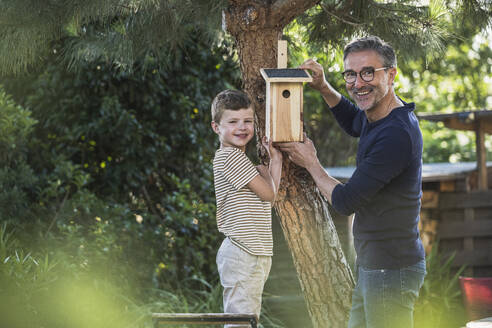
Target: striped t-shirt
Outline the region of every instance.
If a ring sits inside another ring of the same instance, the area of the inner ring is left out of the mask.
[[[213,162],[214,180],[217,208],[216,214],[218,230],[231,239],[233,243],[247,252],[254,255],[273,256],[273,244],[271,218],[271,202],[263,201],[250,189],[246,185],[259,174],[255,167],[242,150],[234,147],[226,147],[217,150]]]

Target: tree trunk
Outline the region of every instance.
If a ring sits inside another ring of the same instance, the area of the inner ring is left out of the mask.
[[[291,251],[309,313],[315,328],[338,327],[346,327],[351,302],[351,292],[354,284],[352,274],[344,255],[332,220],[329,214],[327,204],[315,185],[308,172],[285,159],[280,192],[275,207],[280,219],[284,234]],[[256,130],[259,141],[264,134],[265,120],[265,82],[260,74],[260,68],[276,68],[277,42],[281,37],[283,27],[295,17],[314,5],[318,1],[298,0],[296,2],[283,0],[271,4],[260,1],[237,1],[229,0],[230,6],[224,13],[226,29],[235,39],[239,57],[244,89],[252,99],[256,113]]]
[[[280,198],[275,207],[279,215],[285,237],[291,251],[309,313],[314,327],[346,327],[351,303],[351,294],[354,283],[351,271],[342,250],[332,219],[329,214],[327,204],[307,172],[293,164],[288,164],[283,175],[282,187],[280,191]]]

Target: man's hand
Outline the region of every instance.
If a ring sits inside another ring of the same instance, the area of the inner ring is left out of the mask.
[[[329,84],[325,78],[324,70],[321,64],[319,64],[316,60],[312,59],[307,59],[303,64],[298,67],[301,69],[306,69],[311,71],[311,75],[313,79],[312,83],[308,83],[311,87],[319,91],[323,97],[325,101],[330,107],[334,107],[339,103],[341,98],[341,94],[337,91]]]
[[[290,160],[296,164],[307,169],[321,192],[326,198],[331,205],[332,203],[332,194],[334,189],[340,182],[328,175],[328,174],[319,162],[313,142],[304,134],[304,142],[279,143],[278,146],[283,152],[287,153]]]
[[[289,160],[302,167],[307,168],[318,162],[316,150],[312,141],[304,133],[304,142],[299,142],[277,143],[276,145],[281,151],[287,153]]]
[[[329,88],[329,85],[325,78],[323,66],[314,59],[309,59],[299,66],[300,69],[306,69],[311,71],[311,75],[313,79],[312,83],[308,83],[311,87],[321,92]]]

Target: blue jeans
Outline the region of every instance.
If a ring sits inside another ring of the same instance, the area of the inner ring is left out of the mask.
[[[368,269],[358,266],[358,279],[352,295],[352,307],[350,312],[348,328],[413,328],[413,316],[414,304],[417,299],[426,274],[425,259],[413,265],[399,269]]]

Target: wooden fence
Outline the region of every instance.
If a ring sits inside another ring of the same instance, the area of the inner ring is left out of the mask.
[[[440,193],[438,206],[439,214],[439,223],[437,235],[440,240],[440,250],[449,254],[455,252],[454,266],[466,265],[468,268],[465,274],[479,277],[492,276],[492,191],[480,191],[482,192],[444,193]]]

